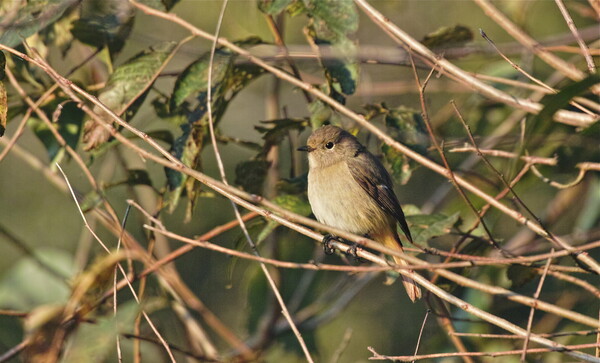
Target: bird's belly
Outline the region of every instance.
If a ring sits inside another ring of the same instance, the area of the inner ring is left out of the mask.
[[[321,223],[356,234],[368,234],[386,224],[387,217],[383,211],[375,202],[360,186],[345,167],[339,167],[333,170],[336,166],[330,168],[310,171],[309,176],[308,197],[314,214]]]

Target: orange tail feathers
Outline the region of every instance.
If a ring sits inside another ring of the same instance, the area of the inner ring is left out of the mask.
[[[402,282],[408,295],[412,302],[414,302],[422,297],[422,292],[419,286],[414,280],[409,277],[405,276],[401,274]],[[399,251],[404,251],[400,243],[393,234],[389,234],[380,239],[376,240],[383,242],[383,245],[389,248]],[[403,266],[410,265],[405,261],[397,256],[392,256],[396,264]],[[411,272],[414,270],[406,270]]]

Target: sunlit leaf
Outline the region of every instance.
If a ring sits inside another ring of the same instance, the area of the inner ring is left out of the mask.
[[[112,56],[117,53],[123,48],[133,26],[134,16],[134,8],[128,1],[114,0],[85,0],[81,6],[81,14],[80,18],[73,22],[71,31],[74,37],[84,43],[99,48],[107,46]]]
[[[315,29],[318,38],[325,39],[331,41],[336,42],[350,34],[355,32],[358,28],[358,23],[359,19],[357,10],[354,2],[350,1],[324,0],[311,0],[307,9],[309,16],[313,17]]]
[[[382,144],[381,148],[384,157],[385,163],[389,170],[391,175],[399,184],[404,185],[408,182],[412,174],[414,166],[410,159],[403,154],[392,147],[386,144]]]
[[[401,106],[394,108],[390,108],[384,103],[379,104],[369,104],[362,106],[366,109],[365,119],[370,120],[383,115],[388,134],[395,139],[414,150],[422,154],[426,154],[429,141],[423,120],[419,112],[415,110]],[[385,162],[395,180],[401,184],[406,184],[412,175],[412,173],[419,165],[398,151],[386,144],[382,144],[381,147]]]
[[[113,277],[115,272],[115,267],[119,262],[125,258],[125,254],[121,252],[113,252],[107,255],[99,255],[94,263],[76,277],[72,284],[71,295],[67,305],[73,312],[77,308],[78,314],[82,316],[95,308],[97,300],[101,298],[114,281]]]
[[[174,88],[171,99],[171,107],[174,109],[182,104],[189,96],[207,92],[210,54],[206,53],[199,59],[188,66],[177,79]],[[213,93],[220,86],[221,82],[232,66],[233,57],[230,53],[223,50],[219,50],[214,53],[212,72],[211,70]]]
[[[308,201],[305,196],[290,194],[281,194],[274,198],[274,202],[285,209],[300,215],[305,216],[309,216],[312,212],[311,207]],[[280,224],[270,219],[262,230],[261,230],[256,239],[256,243],[258,244],[265,240]]]
[[[258,0],[258,8],[263,12],[270,15],[276,15],[280,13],[286,9],[294,0]]]
[[[453,226],[455,225],[459,218],[460,214],[458,212],[448,216],[442,214],[420,215],[416,215],[406,216],[406,219],[410,226],[412,237],[416,244],[427,244],[430,239],[436,237],[448,234]]]
[[[170,112],[177,114],[182,112],[181,107],[185,100],[194,96],[197,105],[192,109],[186,112],[187,122],[181,125],[182,135],[176,138],[171,149],[171,153],[186,165],[192,168],[200,168],[200,153],[205,145],[204,140],[208,133],[207,99],[208,95],[208,67],[210,59],[209,53],[206,53],[188,67],[177,79],[170,102]],[[263,68],[250,64],[233,64],[237,55],[223,49],[217,49],[214,60],[211,85],[212,113],[213,123],[218,123],[230,102],[247,84],[265,72]],[[186,220],[190,220],[196,197],[199,192],[197,185],[194,180],[176,171],[169,169],[165,169],[170,191],[166,199],[171,211],[175,208],[183,191],[187,192],[189,202],[187,207]],[[256,36],[236,42],[240,46],[258,44],[262,42]]]
[[[71,6],[75,5],[79,1],[69,0],[32,0],[25,2],[7,0],[6,4],[13,4],[13,7],[4,7],[4,14],[0,13],[0,19],[2,19],[10,14],[14,17],[7,28],[3,27],[0,33],[0,43],[10,47],[14,47],[25,39],[51,24],[61,17],[64,12]]]
[[[312,212],[310,205],[307,199],[299,195],[287,194],[283,194],[277,196],[274,200],[275,203],[284,208],[297,214],[304,216],[309,216]]]
[[[421,41],[426,46],[430,48],[438,48],[443,47],[458,46],[473,40],[473,33],[470,28],[462,25],[456,25],[450,27],[448,26],[442,27],[433,32],[426,35]]]
[[[100,101],[118,115],[122,114],[125,120],[131,119],[145,99],[148,90],[157,78],[160,71],[173,53],[176,48],[177,42],[164,42],[139,53],[120,66],[116,68],[98,97]],[[110,135],[108,131],[93,120],[89,120],[85,125],[84,140],[87,149],[92,149],[107,141]],[[94,111],[102,116],[110,123],[112,119],[96,106]]]
[[[307,14],[311,20],[308,27],[308,35],[317,46],[330,46],[336,55],[338,54],[337,58],[331,57],[324,57],[319,59],[324,68],[329,87],[328,94],[342,104],[346,101],[344,95],[350,95],[354,93],[357,85],[358,71],[358,64],[355,59],[356,45],[349,37],[358,29],[358,12],[353,1],[312,0],[306,8]]]
[[[308,107],[310,114],[310,123],[312,130],[320,127],[326,123],[329,123],[335,125],[341,125],[341,119],[339,115],[331,109],[331,107],[320,100],[316,99],[308,105]]]

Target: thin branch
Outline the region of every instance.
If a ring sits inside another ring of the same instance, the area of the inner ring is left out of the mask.
[[[267,70],[276,76],[307,90],[336,109],[341,113],[354,120],[372,132],[389,145],[421,164],[448,178],[446,169],[407,147],[399,143],[370,123],[362,116],[355,113],[326,95],[311,85],[302,82],[282,71],[263,62],[249,53],[245,50],[222,38],[218,38],[218,42]],[[98,106],[122,126],[135,133],[173,163],[168,163],[162,159],[154,157],[153,155],[130,143],[124,138],[119,137],[119,133],[113,130],[113,136],[134,148],[139,153],[159,163],[191,176],[208,185],[216,191],[226,195],[238,195],[249,196],[235,188],[231,188],[201,173],[190,170],[166,151],[154,140],[122,120],[109,109],[103,105],[95,98],[70,81],[64,87],[71,88]],[[457,182],[512,218],[523,224],[541,236],[550,239],[542,227],[525,217],[520,213],[507,207],[462,178],[456,176]],[[207,39],[214,40],[215,37],[197,28],[172,14],[167,14],[130,0],[137,7],[149,14],[169,20],[185,27],[193,33]],[[60,76],[42,64],[13,49],[0,44],[0,49],[4,49],[38,65],[58,78]],[[600,266],[586,254],[581,254],[576,257],[600,275]],[[279,213],[284,213],[288,216],[293,215],[274,204],[253,196],[250,200],[255,200],[271,209],[275,210]],[[330,231],[336,230],[335,234],[344,237],[345,232],[325,226],[318,224],[320,228]],[[309,225],[316,222],[293,214],[294,220],[303,220]],[[565,245],[568,249],[572,249],[572,247]],[[374,249],[381,248],[374,245]]]
[[[383,15],[374,8],[365,0],[355,0],[355,2],[377,25],[389,34],[393,34],[395,40],[402,46],[407,46],[413,52],[425,58],[433,68],[433,66],[441,68],[448,76],[475,89],[487,97],[506,104],[516,108],[522,109],[534,114],[539,112],[543,108],[540,104],[524,99],[517,98],[484,83],[468,74],[468,73],[446,60],[438,56],[408,34],[389,21],[389,19]],[[556,121],[576,126],[585,127],[589,126],[596,121],[600,117],[593,117],[589,115],[561,110],[554,115]],[[582,75],[579,79],[583,79]]]
[[[213,63],[221,26],[228,0],[224,0],[219,16],[212,45],[211,49],[208,72],[207,97],[207,108],[209,131],[218,167],[222,181],[226,185],[228,185],[222,160],[219,152],[214,130],[214,121],[212,117],[212,75]],[[273,278],[263,262],[259,264],[282,310],[284,316],[290,325],[309,363],[313,363],[313,360],[301,334],[295,324],[292,318]],[[256,256],[260,257],[258,250],[249,233],[242,218],[236,203],[231,199],[231,204],[234,210],[235,215],[241,227],[247,242]]]
[[[537,304],[535,304],[531,307],[527,325],[527,334],[525,337],[523,345],[523,351],[520,359],[523,363],[525,361],[527,353],[533,320],[534,315]],[[539,298],[540,293],[546,277],[548,273],[548,269],[550,265],[552,260],[549,258],[546,263],[544,269],[543,273],[538,284],[538,286],[534,294],[533,298],[537,301]]]
[[[555,94],[559,92],[546,84],[540,80],[534,77],[524,70],[520,66],[516,64],[501,52],[498,48],[493,40],[489,38],[485,32],[480,28],[480,34],[498,53],[502,58],[506,61],[516,70],[532,81],[548,91]],[[592,116],[598,116],[593,113],[577,103],[573,101],[569,101],[569,105],[570,104],[584,112]]]
[[[482,155],[486,155],[511,159],[519,159],[531,164],[539,164],[555,166],[558,162],[558,158],[556,156],[552,158],[543,157],[526,155],[519,155],[515,153],[507,151],[502,150],[486,149],[477,148],[472,146],[465,146],[463,147],[457,147],[449,150],[449,152],[474,152]]]
[[[579,70],[569,63],[542,48],[538,42],[527,34],[495,7],[487,0],[473,0],[476,4],[480,6],[483,10],[490,18],[530,51],[536,55],[550,66],[558,70],[565,75],[570,78],[577,81],[582,79],[585,77],[584,73]]]
[[[532,172],[544,182],[558,189],[567,189],[575,186],[579,184],[584,178],[587,172],[591,170],[596,171],[600,171],[600,163],[586,162],[581,163],[577,163],[576,168],[580,169],[578,175],[571,181],[567,183],[560,183],[550,179],[544,176],[536,167],[532,165]]]
[[[428,309],[423,319],[422,325],[420,330],[416,346],[414,355],[416,356],[418,353],[419,348],[422,336],[427,320],[430,310]]]
[[[65,180],[84,223],[90,232],[107,253],[111,255],[111,252],[93,230],[89,225],[85,216],[80,206],[76,196],[65,173],[63,171],[59,164],[55,164],[63,176]],[[176,361],[168,345],[162,336],[158,331],[153,323],[145,311],[142,312],[147,322],[157,337],[163,345],[170,358],[173,363],[177,362]],[[140,301],[133,287],[129,281],[128,281],[128,285],[136,302],[140,305]],[[117,265],[121,272],[125,280],[128,280],[126,273],[119,262]],[[116,284],[113,290],[116,291]]]
[[[590,74],[596,73],[596,68],[593,60],[590,53],[589,49],[581,37],[580,34],[562,0],[555,0],[558,7],[568,26],[576,40],[579,46],[586,61],[587,66]]]
[[[415,356],[388,356],[379,354],[371,347],[368,348],[374,355],[368,359],[373,360],[394,360],[408,362],[415,360],[447,358],[468,356],[471,357],[498,357],[510,355],[517,355],[521,354],[522,350],[503,351],[495,352],[490,352],[442,353],[431,354]],[[528,354],[554,352],[559,352],[563,353],[568,352],[575,352],[574,349],[583,349],[594,348],[599,345],[595,343],[588,343],[590,344],[568,345],[563,348],[535,348],[526,350]],[[596,362],[600,360],[590,360]]]
[[[539,227],[544,230],[544,235],[547,236],[549,241],[558,246],[566,250],[572,248],[566,242],[554,236],[542,223],[539,217],[536,216],[533,212],[522,200],[516,193],[509,183],[507,182],[505,178],[484,155],[478,152],[484,162],[497,176],[499,180],[503,183],[505,187],[509,189],[515,200],[526,210],[529,215],[537,221]],[[478,146],[472,134],[469,126],[462,116],[455,103],[452,100],[451,103],[460,121],[465,129],[470,140],[473,146],[478,150]],[[600,265],[594,260],[588,256],[589,267],[597,273],[600,274]],[[571,254],[576,263],[579,259],[576,253]]]

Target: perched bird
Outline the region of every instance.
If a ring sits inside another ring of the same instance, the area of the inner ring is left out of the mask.
[[[407,239],[412,243],[412,238],[403,212],[393,189],[392,179],[380,161],[374,156],[351,134],[336,126],[324,126],[311,133],[306,145],[297,150],[308,152],[309,167],[308,180],[308,197],[313,212],[319,222],[354,234],[365,235],[391,249],[402,251],[402,245],[396,227],[398,222]],[[404,285],[409,297],[413,302],[421,297],[421,290],[411,278],[401,276]],[[408,265],[405,261],[396,256],[392,256],[398,265]]]

